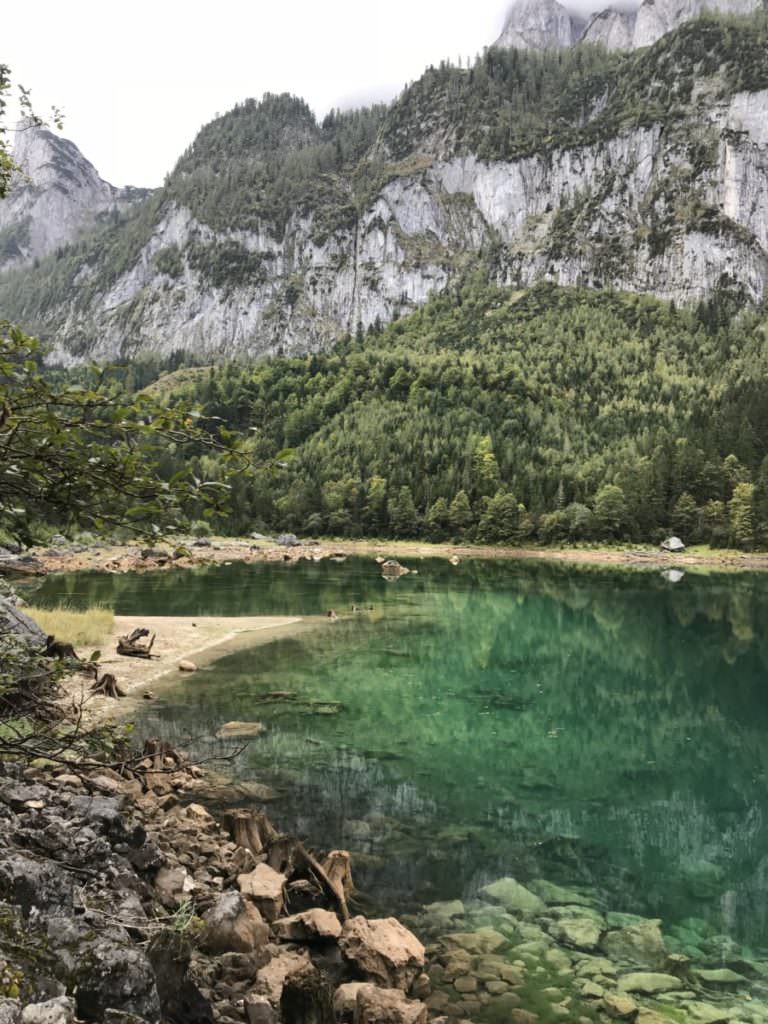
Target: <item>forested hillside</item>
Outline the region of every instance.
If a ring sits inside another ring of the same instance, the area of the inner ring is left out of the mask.
[[[765,316],[757,310],[734,318],[729,306],[714,301],[689,311],[646,297],[542,286],[514,293],[475,280],[434,299],[410,318],[345,339],[328,353],[177,372],[151,386],[173,403],[200,402],[205,417],[245,433],[256,472],[253,481],[236,483],[228,530],[293,529],[304,534],[446,538],[498,542],[632,539],[648,542],[674,530],[686,540],[749,548],[768,543],[768,347]],[[200,476],[216,477],[216,466],[205,456],[198,462]],[[170,451],[163,470],[169,474],[177,467]]]

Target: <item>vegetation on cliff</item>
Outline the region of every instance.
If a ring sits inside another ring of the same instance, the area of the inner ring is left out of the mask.
[[[674,529],[686,539],[748,548],[768,542],[768,406],[765,398],[766,324],[758,311],[735,318],[724,298],[688,311],[648,297],[541,286],[522,294],[472,281],[431,301],[412,317],[343,341],[328,353],[185,371],[156,385],[171,404],[199,402],[205,418],[248,436],[244,446],[256,467],[252,479],[234,479],[228,528],[239,533],[254,528],[289,528],[312,534],[400,536],[502,542],[607,539],[653,540]],[[200,456],[193,471],[216,478],[216,458]],[[178,463],[169,453],[162,459],[162,472],[172,474]]]

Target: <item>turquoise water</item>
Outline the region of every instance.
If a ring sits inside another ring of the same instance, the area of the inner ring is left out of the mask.
[[[341,620],[228,657],[168,690],[144,712],[138,728],[204,754],[238,749],[212,735],[227,720],[262,720],[269,731],[236,755],[231,768],[239,778],[271,783],[281,796],[270,812],[281,825],[309,836],[318,847],[346,847],[355,853],[357,885],[389,909],[404,910],[435,899],[468,896],[502,874],[593,887],[611,908],[661,917],[668,929],[689,917],[705,919],[718,931],[754,946],[768,945],[768,743],[768,577],[756,574],[693,576],[672,584],[655,572],[575,568],[543,563],[422,561],[417,575],[386,583],[373,560],[242,566],[130,576],[84,574],[47,578],[35,599],[38,603],[112,603],[123,614],[316,614],[335,607]],[[291,692],[293,699],[267,697],[275,691]]]

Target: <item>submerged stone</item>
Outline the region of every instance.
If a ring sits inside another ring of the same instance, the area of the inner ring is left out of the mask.
[[[719,969],[697,969],[693,971],[694,975],[705,985],[710,987],[731,989],[747,983],[747,979],[742,975],[728,968],[721,968]]]
[[[579,905],[587,907],[592,906],[594,901],[589,897],[581,894],[574,890],[563,887],[543,879],[535,879],[528,884],[528,888],[543,900],[547,905]]]
[[[601,927],[597,922],[588,917],[581,917],[577,918],[564,918],[552,922],[549,927],[550,935],[558,941],[566,945],[581,949],[591,950],[596,948],[601,934]]]
[[[621,992],[638,992],[649,995],[684,988],[683,984],[680,979],[668,974],[651,972],[633,972],[619,978],[618,987]]]
[[[663,964],[666,952],[660,926],[660,920],[653,919],[641,920],[618,930],[610,931],[601,939],[600,948],[612,958],[648,967],[659,967]]]
[[[513,878],[506,877],[488,885],[480,890],[481,895],[493,902],[500,904],[510,911],[532,917],[542,913],[545,909],[544,901],[534,893],[524,887]]]

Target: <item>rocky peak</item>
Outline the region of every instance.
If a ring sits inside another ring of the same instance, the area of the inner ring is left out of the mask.
[[[146,195],[148,190],[130,188],[118,189],[104,181],[74,143],[47,130],[23,121],[16,128],[13,157],[19,170],[14,177],[9,194],[0,204],[0,270],[29,263],[71,242],[85,229],[91,227],[97,218],[113,211],[119,211]]]
[[[529,49],[538,50],[559,49],[569,47],[579,39],[584,27],[583,22],[573,16],[556,0],[519,0],[509,11],[502,33],[493,45],[503,48]]]
[[[749,15],[765,7],[765,0],[644,0],[636,11],[621,10],[609,7],[592,15],[586,25],[555,0],[518,0],[509,12],[503,31],[494,45],[498,47],[543,50],[564,48],[582,42],[602,45],[609,49],[635,49],[651,45],[667,33],[708,11],[739,15]]]
[[[636,12],[630,11],[621,11],[609,8],[592,16],[580,41],[603,46],[610,50],[627,50],[633,48],[633,43],[636,19]]]

